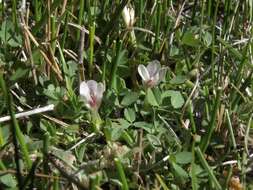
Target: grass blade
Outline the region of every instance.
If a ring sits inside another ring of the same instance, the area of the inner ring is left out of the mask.
[[[115,158],[114,161],[118,172],[122,183],[122,190],[128,190],[128,188],[129,190],[127,181],[123,167],[119,159],[117,158]]]
[[[215,124],[216,122],[215,123],[217,113],[220,103],[221,94],[222,90],[223,89],[219,88],[218,87],[217,92],[214,108],[212,111],[211,121],[210,122],[210,127],[209,125],[208,129],[207,133],[206,133],[201,141],[201,142],[200,146],[203,153],[205,153],[206,150],[210,142],[211,138],[216,126]]]
[[[215,176],[212,169],[211,168],[208,164],[204,157],[204,156],[199,147],[196,147],[195,150],[198,157],[203,167],[204,167],[208,174],[210,178],[214,184],[217,190],[222,190],[222,188]]]

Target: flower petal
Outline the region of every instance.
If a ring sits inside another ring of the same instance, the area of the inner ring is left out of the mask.
[[[130,25],[131,17],[130,16],[129,9],[126,5],[123,9],[122,14],[124,21],[127,27],[131,26]]]
[[[157,72],[158,73],[161,67],[160,62],[157,60],[155,60],[151,62],[150,61],[147,67],[147,69],[150,75],[150,77],[154,76]]]
[[[86,102],[90,101],[91,100],[90,91],[90,90],[86,82],[84,81],[82,82],[81,82],[79,90],[80,95],[84,98]]]
[[[165,68],[164,66],[161,70],[160,68],[159,74],[159,78],[158,83],[162,81],[163,80],[164,80],[167,70],[166,66]]]
[[[135,12],[132,6],[129,7],[130,21],[130,26],[133,26],[135,17]]]
[[[144,65],[140,64],[138,67],[138,72],[141,77],[145,82],[149,80],[150,80],[150,76],[148,71],[146,67]]]
[[[90,81],[87,81],[87,84],[89,88],[90,92],[90,96],[92,96],[96,97],[97,95],[97,85],[98,85],[96,81],[92,80],[88,80]]]
[[[100,101],[101,101],[101,100],[103,96],[103,94],[105,90],[104,84],[102,83],[98,83],[97,86],[97,100]]]
[[[158,85],[159,81],[159,73],[156,73],[152,78],[152,82],[150,82],[150,87],[154,87],[154,86]]]

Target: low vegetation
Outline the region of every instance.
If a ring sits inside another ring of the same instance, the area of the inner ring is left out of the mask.
[[[253,4],[251,0],[177,0],[141,0],[137,1],[125,0],[32,0],[1,0],[0,8],[0,189],[74,189],[123,189],[150,189],[237,190],[253,188],[253,125],[252,121],[253,105],[252,93],[253,89],[252,76],[253,71],[252,38]]]

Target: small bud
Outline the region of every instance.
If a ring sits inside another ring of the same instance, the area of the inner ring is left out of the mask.
[[[132,27],[134,23],[135,12],[132,6],[130,5],[126,5],[128,6],[125,6],[122,12],[122,15],[126,26],[128,27]]]
[[[197,76],[199,71],[197,70],[199,69],[194,68],[196,69],[194,69],[189,72],[189,76],[192,78],[198,77]]]

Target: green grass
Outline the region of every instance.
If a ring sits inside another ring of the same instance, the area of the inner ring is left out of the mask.
[[[35,0],[22,6],[25,1],[1,1],[0,10],[0,118],[9,115],[11,120],[0,123],[0,186],[4,189],[111,189],[171,189],[176,190],[187,189],[200,190],[223,189],[253,189],[253,125],[252,121],[253,105],[252,27],[253,3],[249,0],[238,1],[234,0],[192,0],[186,1],[164,0],[135,1],[125,0],[80,0]],[[82,81],[95,80],[106,87],[98,110],[88,108],[79,93],[79,87]],[[167,68],[166,76],[159,84],[151,85],[142,81],[138,71],[138,65],[147,66],[152,60],[158,60],[163,68]],[[51,104],[55,106],[54,110],[32,115],[28,117],[15,118],[15,114],[24,111],[31,110]],[[131,23],[125,23],[123,16],[124,6],[132,7],[135,13]]]

